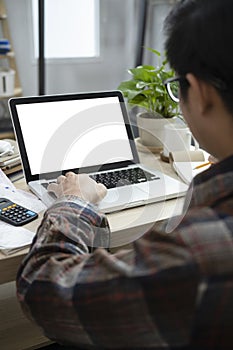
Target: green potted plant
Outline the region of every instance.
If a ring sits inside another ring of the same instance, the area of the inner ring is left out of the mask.
[[[174,76],[174,71],[168,67],[166,58],[157,67],[149,65],[143,65],[127,70],[131,76],[130,80],[121,82],[118,88],[123,94],[127,101],[130,109],[135,106],[140,107],[141,112],[137,114],[137,124],[138,126],[140,139],[143,144],[147,146],[162,148],[163,130],[165,124],[172,121],[178,113],[178,104],[172,101],[168,95],[165,87],[163,81]],[[161,54],[156,50],[149,48],[148,50],[157,55],[161,62]]]

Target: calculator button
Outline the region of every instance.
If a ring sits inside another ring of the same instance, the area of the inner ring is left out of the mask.
[[[36,215],[35,214],[35,213],[29,210],[27,210],[26,214],[32,216]]]

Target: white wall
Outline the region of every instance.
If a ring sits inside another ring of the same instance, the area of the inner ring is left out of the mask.
[[[145,42],[145,47],[151,47],[161,52],[164,57],[164,45],[163,24],[165,19],[168,13],[171,8],[178,0],[150,0],[148,7],[147,24],[147,28]],[[145,50],[144,55],[144,59],[148,64],[152,64],[154,65],[158,64],[158,60],[157,56],[152,54],[147,50]]]
[[[134,14],[134,0],[100,0],[101,31],[101,57],[95,60],[90,60],[86,62],[82,59],[75,62],[48,63],[46,66],[46,93],[76,92],[81,91],[109,89],[115,89],[126,74],[126,69],[134,63],[134,41],[132,37],[133,20]],[[38,93],[38,80],[37,65],[33,58],[32,35],[31,0],[7,0],[6,4],[13,46],[15,51],[20,78],[23,89],[24,95],[33,95]]]
[[[101,26],[100,30],[101,40],[101,57],[93,61],[86,62],[82,59],[72,63],[66,62],[57,63],[51,62],[46,65],[46,94],[73,92],[108,89],[116,89],[121,81],[130,78],[126,70],[134,66],[136,53],[135,46],[137,36],[138,14],[138,3],[145,0],[100,0],[100,6]],[[34,95],[38,94],[38,77],[37,64],[33,57],[31,5],[31,0],[5,0],[13,46],[16,53],[16,57],[19,74],[24,95]],[[171,5],[176,0],[150,0],[147,25],[146,46],[162,50],[162,22],[167,12]],[[152,54],[145,53],[145,63],[150,63],[153,58]]]

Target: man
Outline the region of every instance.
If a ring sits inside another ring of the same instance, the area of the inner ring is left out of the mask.
[[[59,177],[57,183],[49,187],[60,199],[47,210],[28,255],[20,267],[17,278],[18,297],[25,313],[37,323],[48,337],[60,343],[81,346],[95,346],[100,349],[151,349],[172,348],[217,349],[232,348],[233,302],[233,96],[233,20],[233,0],[185,0],[177,3],[166,20],[165,29],[167,37],[166,48],[168,58],[177,73],[176,83],[180,84],[180,105],[184,116],[195,137],[203,147],[220,161],[195,178],[187,196],[185,207],[186,212],[178,227],[170,234],[152,229],[134,244],[132,251],[120,251],[113,256],[104,249],[97,249],[91,254],[88,249],[98,233],[108,236],[109,229],[106,217],[91,203],[97,203],[105,194],[106,190],[102,185],[98,185],[86,175],[78,176],[72,173]]]

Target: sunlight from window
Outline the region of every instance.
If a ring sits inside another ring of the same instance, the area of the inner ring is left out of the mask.
[[[47,1],[44,1],[45,5],[45,57],[53,59],[95,57],[99,56],[99,0],[51,0]],[[35,57],[38,57],[38,0],[32,0],[34,35],[34,51]]]

